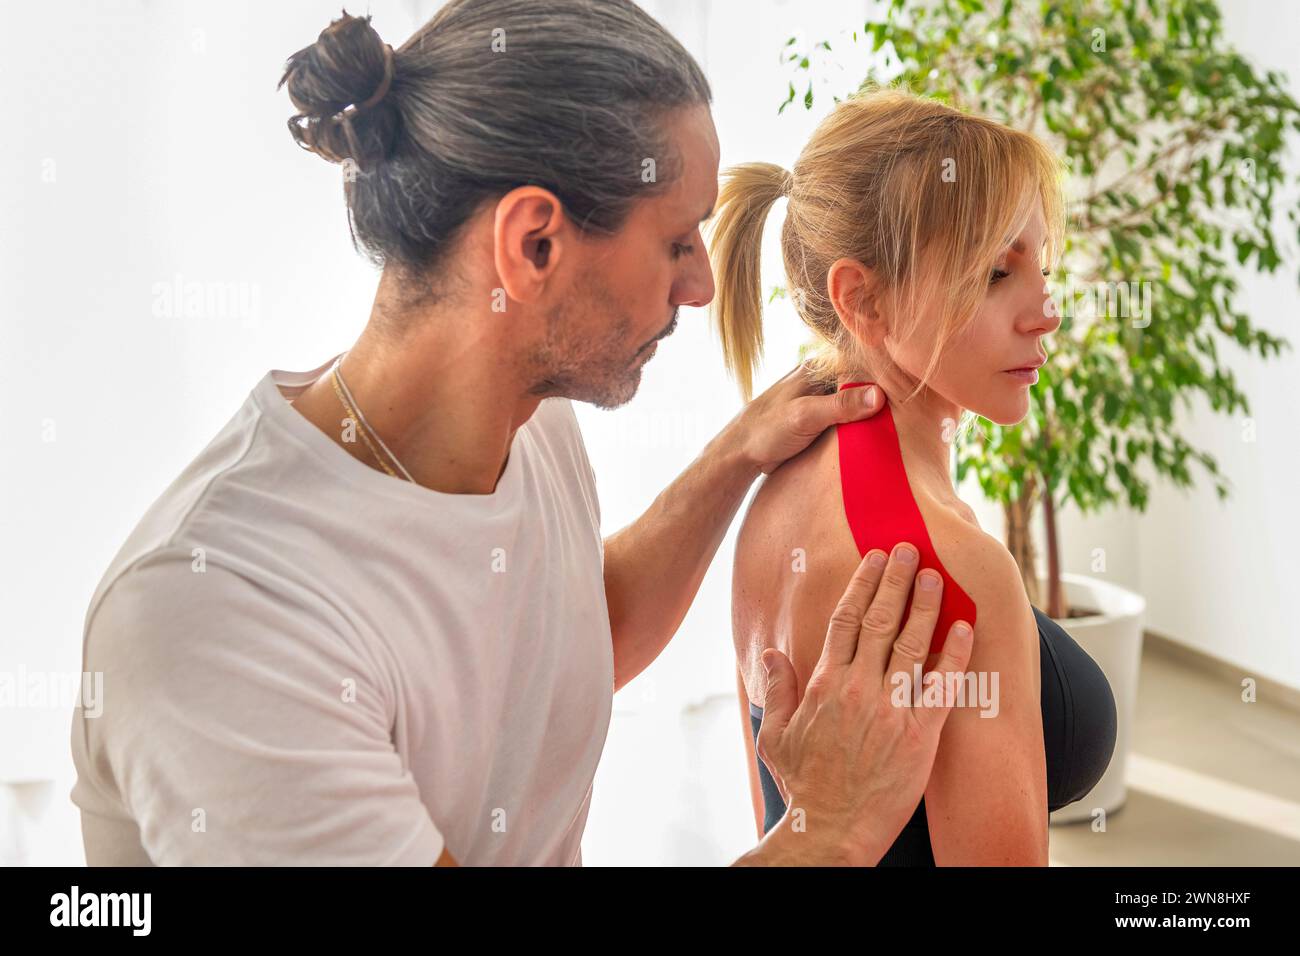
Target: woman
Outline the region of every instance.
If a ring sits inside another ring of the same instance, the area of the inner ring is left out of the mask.
[[[781,243],[789,287],[799,314],[819,341],[811,363],[830,389],[874,384],[884,390],[888,408],[873,420],[836,427],[768,477],[755,496],[738,536],[733,583],[733,618],[741,701],[757,736],[766,681],[758,658],[770,646],[790,656],[802,692],[824,640],[825,624],[847,579],[868,550],[892,551],[904,539],[917,543],[918,584],[942,587],[943,609],[931,653],[938,652],[948,619],[976,622],[970,668],[995,695],[982,706],[957,706],[945,726],[923,801],[881,865],[1047,865],[1048,813],[1087,794],[1107,768],[1116,736],[1114,702],[1103,674],[1061,628],[1028,603],[1017,564],[956,494],[949,460],[956,423],[970,412],[1007,426],[1023,420],[1044,354],[1042,339],[1060,325],[1042,279],[1060,248],[1064,221],[1057,160],[1043,144],[1026,134],[900,91],[878,89],[842,103],[820,124],[790,173],[770,164],[743,164],[725,174],[710,242],[717,288],[714,310],[729,367],[747,396],[762,346],[759,258],[763,220],[778,197],[789,196]],[[760,834],[786,811],[779,788],[751,747],[751,787]]]

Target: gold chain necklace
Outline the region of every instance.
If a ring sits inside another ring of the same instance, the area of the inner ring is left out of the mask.
[[[353,422],[359,426],[359,432],[368,449],[386,473],[393,477],[401,477],[413,483],[414,479],[365,419],[347,387],[341,377],[339,370],[343,356],[339,356],[331,369],[331,381],[335,394]],[[386,455],[401,471],[401,476],[391,468],[376,446],[376,441]]]

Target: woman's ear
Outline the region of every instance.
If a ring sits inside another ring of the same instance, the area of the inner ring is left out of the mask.
[[[863,347],[873,350],[882,347],[888,330],[885,317],[880,310],[876,278],[872,270],[852,258],[842,257],[830,265],[827,277],[827,294],[841,322]]]

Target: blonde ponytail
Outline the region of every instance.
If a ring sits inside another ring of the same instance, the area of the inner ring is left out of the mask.
[[[763,301],[760,271],[761,245],[764,224],[773,203],[789,193],[792,176],[780,166],[768,163],[746,163],[725,170],[712,222],[710,236],[710,255],[716,286],[711,312],[720,336],[726,367],[739,386],[746,402],[752,395],[754,373],[760,361],[763,347],[762,318]]]

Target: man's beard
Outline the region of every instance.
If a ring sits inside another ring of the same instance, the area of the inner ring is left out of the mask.
[[[654,342],[670,334],[676,328],[677,314],[675,309],[668,325],[650,341],[641,343],[629,353],[628,336],[633,323],[630,315],[621,308],[598,277],[593,279],[577,307],[604,320],[588,324],[605,330],[598,338],[575,332],[571,309],[558,305],[548,317],[546,341],[524,359],[535,381],[528,393],[545,397],[560,396],[588,403],[603,409],[615,409],[630,401],[639,386],[646,353]]]

